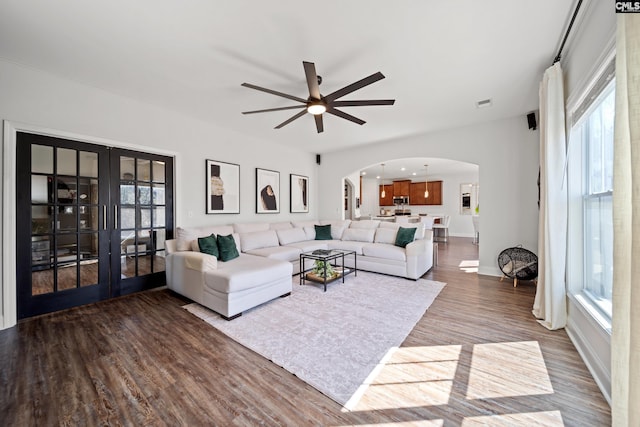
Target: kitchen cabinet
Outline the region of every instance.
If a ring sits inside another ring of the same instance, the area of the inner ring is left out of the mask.
[[[410,192],[409,199],[410,205],[426,205],[427,202],[424,196],[425,188],[426,185],[425,182],[415,182],[410,184]]]
[[[382,195],[383,185],[379,185],[379,205],[382,206],[393,206],[393,195],[394,197],[393,185],[384,185],[385,194],[385,198],[382,198]]]
[[[409,180],[404,180],[400,181],[393,181],[393,194],[395,197],[402,196],[409,196],[410,194],[410,189],[411,181]]]
[[[425,182],[415,182],[410,184],[410,200],[409,198],[410,205],[442,205],[442,181],[429,181],[427,187],[429,193],[429,197],[425,199],[424,195],[425,189]]]
[[[442,205],[442,181],[429,181],[428,183],[429,197],[426,204],[429,205]]]

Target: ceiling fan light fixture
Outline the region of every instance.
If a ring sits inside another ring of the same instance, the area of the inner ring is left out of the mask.
[[[308,113],[315,115],[319,115],[325,113],[327,109],[325,104],[321,102],[317,101],[319,102],[313,102],[308,105],[307,108]]]

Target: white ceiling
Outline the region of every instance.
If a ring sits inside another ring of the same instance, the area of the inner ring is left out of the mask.
[[[479,166],[474,164],[446,159],[436,158],[417,158],[396,159],[384,162],[384,175],[381,164],[372,165],[360,171],[364,179],[376,179],[377,176],[384,177],[385,182],[389,182],[394,179],[411,179],[415,181],[424,180],[427,175],[429,180],[448,175],[475,175],[477,181],[479,172]],[[425,164],[429,166],[426,169]]]
[[[574,0],[462,0],[454,2],[441,0],[364,0],[308,2],[297,0],[260,1],[252,0],[112,0],[99,2],[83,0],[1,0],[0,5],[0,58],[56,74],[85,84],[161,106],[251,136],[320,153],[503,118],[523,115],[538,108],[538,85],[543,72],[552,62],[574,6]],[[294,114],[291,110],[243,116],[240,111],[295,105],[293,101],[239,86],[244,81],[304,98],[308,96],[302,61],[312,61],[323,80],[320,92],[327,94],[380,70],[387,77],[342,99],[396,99],[395,106],[347,107],[343,110],[368,122],[362,126],[325,114],[325,132],[317,135],[312,117],[307,115],[276,131],[272,128]],[[491,97],[491,108],[476,109],[475,102]]]

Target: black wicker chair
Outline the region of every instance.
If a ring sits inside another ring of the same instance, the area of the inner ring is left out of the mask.
[[[532,252],[519,246],[517,247],[508,248],[499,253],[498,260],[499,267],[503,274],[501,281],[506,277],[514,279],[514,287],[516,287],[519,280],[533,280],[537,279],[538,273],[538,257]]]

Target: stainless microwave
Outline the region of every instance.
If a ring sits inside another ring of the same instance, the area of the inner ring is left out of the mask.
[[[409,198],[406,196],[397,196],[393,197],[393,204],[396,205],[408,205],[409,203]]]

